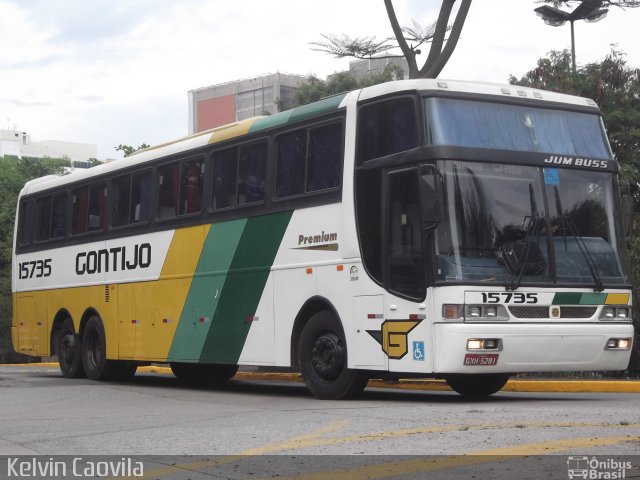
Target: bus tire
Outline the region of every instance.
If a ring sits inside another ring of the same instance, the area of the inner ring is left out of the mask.
[[[82,357],[82,364],[87,377],[92,380],[112,380],[117,372],[117,365],[114,361],[106,359],[106,337],[103,324],[100,318],[96,315],[90,317],[85,326],[83,333],[81,345]]]
[[[73,321],[66,317],[57,333],[56,340],[56,351],[61,372],[65,378],[81,378],[85,376],[81,358],[81,346],[80,337],[75,332]]]
[[[238,365],[214,364],[199,364],[191,363],[171,362],[170,367],[174,375],[181,381],[188,384],[193,385],[203,386],[221,383],[228,381],[237,373]]]
[[[315,314],[304,327],[300,336],[299,345],[299,357],[302,373],[306,386],[317,399],[344,399],[353,397],[361,393],[369,380],[363,372],[347,369],[347,347],[343,332],[339,321],[333,313],[325,310]]]
[[[455,391],[464,397],[477,398],[489,396],[501,390],[510,378],[510,374],[454,374],[445,377],[447,384]]]

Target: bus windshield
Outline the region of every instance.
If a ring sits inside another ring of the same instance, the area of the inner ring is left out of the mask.
[[[514,281],[539,284],[586,284],[597,286],[626,283],[619,258],[619,249],[614,220],[614,178],[612,173],[570,169],[457,161],[439,161],[439,169],[443,176],[443,219],[438,226],[436,236],[437,280],[448,282],[483,282],[513,285]]]

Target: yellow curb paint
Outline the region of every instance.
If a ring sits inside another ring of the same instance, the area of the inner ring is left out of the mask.
[[[587,392],[596,393],[640,393],[640,381],[636,380],[545,380],[511,379],[501,391],[514,392],[530,392],[573,393]],[[405,379],[396,381],[370,380],[368,386],[378,388],[409,390],[442,391],[452,391],[444,380],[424,379]],[[234,378],[241,380],[303,382],[302,376],[298,373],[248,372],[238,372]],[[170,367],[152,366],[138,367],[138,372],[165,374],[172,374]],[[28,363],[24,364],[0,364],[0,366],[39,367],[57,367],[58,363]]]

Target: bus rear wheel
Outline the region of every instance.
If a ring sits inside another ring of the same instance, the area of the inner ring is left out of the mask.
[[[56,351],[60,368],[64,378],[80,378],[85,376],[81,359],[81,348],[79,338],[75,333],[73,321],[69,318],[66,318],[58,331],[56,339]]]
[[[502,389],[510,378],[510,374],[455,374],[444,377],[447,383],[454,391],[465,397],[474,398],[486,397],[493,394]]]
[[[106,358],[106,337],[103,324],[100,318],[94,315],[90,317],[85,326],[82,338],[82,364],[85,372],[88,378],[94,380],[112,380],[117,372],[117,363]]]
[[[319,399],[344,399],[353,397],[361,393],[369,380],[363,372],[347,369],[347,350],[345,338],[339,321],[333,313],[328,311],[322,311],[313,315],[302,331],[299,342],[299,358],[303,377],[306,385],[313,395]]]
[[[192,385],[206,386],[212,384],[221,383],[230,380],[237,373],[238,365],[212,364],[201,364],[173,362],[169,364],[173,373],[179,380]]]

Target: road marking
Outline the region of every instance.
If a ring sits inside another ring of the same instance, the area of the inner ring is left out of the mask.
[[[157,478],[170,475],[181,472],[190,471],[200,472],[202,468],[210,468],[235,462],[241,461],[248,456],[254,456],[277,452],[294,448],[293,445],[310,441],[319,436],[339,430],[348,424],[348,420],[342,420],[333,422],[315,431],[279,443],[266,445],[245,450],[238,454],[234,455],[221,455],[214,459],[168,466],[145,472],[144,475],[137,478]],[[124,480],[130,477],[114,477],[110,480]]]
[[[369,466],[310,474],[292,477],[279,477],[283,480],[324,480],[329,476],[334,480],[359,480],[383,478],[405,474],[447,469],[532,455],[555,454],[572,450],[615,445],[640,440],[639,436],[627,435],[610,437],[579,437],[475,451],[456,456],[440,456],[403,461],[395,461]],[[210,460],[174,465],[146,472],[142,478],[157,478],[187,471],[202,471],[203,468],[212,469],[217,466],[245,460],[249,456],[253,456],[277,453],[311,447],[349,443],[376,441],[413,435],[468,430],[503,430],[509,428],[602,428],[619,429],[624,428],[639,429],[640,424],[616,424],[581,422],[525,422],[509,424],[492,424],[454,425],[414,428],[339,437],[319,438],[323,435],[335,432],[349,425],[347,420],[333,422],[315,431],[280,442],[245,450],[236,455],[222,456]]]
[[[324,480],[328,478],[335,480],[362,480],[381,479],[438,470],[444,470],[485,463],[494,463],[506,460],[512,460],[533,455],[539,455],[566,452],[576,448],[590,448],[615,445],[640,440],[640,437],[626,436],[598,438],[584,437],[559,440],[479,451],[457,456],[442,456],[396,461],[366,466],[310,473],[296,476],[279,477],[280,480]]]

